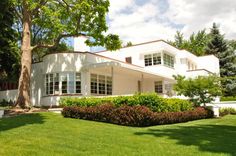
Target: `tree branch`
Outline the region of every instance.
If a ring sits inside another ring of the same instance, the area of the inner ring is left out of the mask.
[[[38,44],[34,46],[31,47],[31,50],[34,50],[40,48],[50,48],[57,47],[59,44],[62,38],[73,37],[77,37],[81,35],[85,35],[81,33],[73,33],[71,34],[62,34],[58,36],[58,37],[53,44]]]

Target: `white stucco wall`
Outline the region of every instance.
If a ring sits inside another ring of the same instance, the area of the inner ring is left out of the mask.
[[[206,56],[198,57],[198,65],[199,67],[197,68],[201,69],[205,69],[213,73],[218,74],[220,73],[219,63],[219,59],[213,55],[210,55]]]

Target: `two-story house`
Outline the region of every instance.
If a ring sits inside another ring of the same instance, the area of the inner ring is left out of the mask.
[[[76,96],[74,97],[92,96],[130,95],[139,92],[155,92],[164,96],[170,96],[174,95],[172,87],[175,82],[173,75],[179,74],[188,77],[194,77],[200,75],[207,75],[210,73],[219,73],[219,61],[214,55],[198,57],[187,51],[178,49],[161,40],[153,41],[134,45],[122,48],[116,51],[103,51],[94,53],[90,52],[88,47],[84,43],[86,37],[82,36],[75,39],[74,52],[56,53],[49,54],[44,57],[42,62],[34,63],[32,66],[31,95],[32,105],[57,105],[61,97],[66,96]]]

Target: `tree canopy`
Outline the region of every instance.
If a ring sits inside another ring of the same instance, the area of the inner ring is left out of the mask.
[[[14,80],[18,77],[19,69],[19,52],[17,42],[17,34],[15,30],[13,29],[14,21],[14,11],[13,13],[14,7],[10,0],[1,0],[0,3],[0,76],[0,80],[4,79],[9,81],[10,80]]]
[[[199,76],[195,78],[190,78],[186,79],[184,76],[176,75],[178,76],[174,76],[174,77],[177,82],[174,86],[174,90],[176,91],[178,95],[183,95],[190,98],[190,102],[191,101],[196,105],[204,104],[209,103],[213,101],[215,97],[220,96],[222,92],[221,90],[220,81],[219,77],[213,75],[207,76]]]
[[[77,37],[81,35],[85,35],[90,38],[86,42],[87,45],[92,46],[103,46],[109,50],[115,50],[121,48],[121,42],[118,35],[110,34],[105,34],[108,29],[106,22],[106,16],[110,4],[108,0],[45,0],[12,0],[15,6],[15,14],[17,18],[17,27],[19,32],[21,32],[21,72],[19,80],[18,95],[16,105],[22,107],[30,107],[30,78],[32,58],[32,51],[36,51],[41,48],[54,48],[58,46],[64,38],[71,37]]]

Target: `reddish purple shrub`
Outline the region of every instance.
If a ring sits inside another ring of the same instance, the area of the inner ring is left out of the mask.
[[[72,107],[74,106],[64,107],[62,114],[65,117],[78,118],[88,120],[100,121],[105,122],[128,126],[136,126],[141,127],[146,126],[157,125],[177,123],[190,121],[200,119],[210,118],[213,117],[213,112],[202,107],[195,108],[194,110],[181,112],[167,112],[159,113],[151,111],[148,107],[142,106],[126,106],[126,105],[119,107],[115,107],[114,105],[110,104],[104,104],[106,105],[102,105],[87,107]]]

